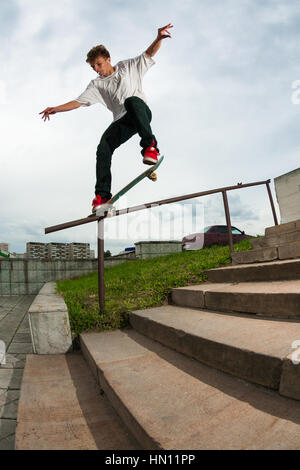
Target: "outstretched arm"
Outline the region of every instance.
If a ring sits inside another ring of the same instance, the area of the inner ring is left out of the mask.
[[[160,48],[162,40],[166,38],[171,38],[171,35],[168,29],[173,28],[173,25],[170,23],[164,27],[158,29],[158,34],[154,42],[150,45],[146,51],[146,56],[150,58],[154,56]]]
[[[82,104],[75,100],[55,107],[49,107],[44,110],[38,114],[43,114],[42,119],[44,119],[44,121],[49,120],[50,120],[50,115],[55,114],[59,112],[63,112],[72,110],[77,108],[81,106],[81,105]]]

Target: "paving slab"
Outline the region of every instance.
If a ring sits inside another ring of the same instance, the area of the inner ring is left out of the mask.
[[[16,296],[16,299],[12,296],[8,297],[4,303],[0,296],[0,302],[3,303],[3,309],[5,309],[5,316],[1,318],[0,323],[0,339],[8,345],[12,340],[15,335],[18,331],[21,325],[23,325],[29,308],[35,296]]]
[[[23,369],[5,369],[1,367],[0,370],[0,389],[18,389],[18,391],[21,387],[22,378],[23,374]]]
[[[30,332],[26,333],[23,333],[17,332],[14,337],[13,340],[15,343],[30,343],[31,345],[31,337]]]
[[[5,404],[0,407],[0,420],[1,418],[8,419],[17,419],[18,405],[18,400],[11,402]]]
[[[85,353],[97,366],[99,384],[123,420],[145,449],[184,449],[217,450],[300,449],[300,402],[282,397],[275,392],[248,383],[208,367],[177,352],[173,351],[147,338],[133,330],[117,331],[113,332],[87,333],[80,336]]]
[[[8,403],[10,403],[16,400],[18,400],[19,396],[19,392],[18,390],[14,390],[0,389],[0,407]]]
[[[100,395],[100,391],[86,363],[81,354],[72,353],[65,355],[27,355],[21,394],[19,402],[18,423],[16,433],[16,450],[105,450],[115,449],[122,450],[139,450],[140,446],[130,434],[104,396]]]
[[[33,348],[32,343],[26,342],[27,343],[16,342],[13,340],[8,348],[7,352],[11,354],[15,354],[13,353],[20,354],[29,354],[33,353]]]
[[[7,352],[5,360],[6,358],[5,364],[1,364],[1,369],[24,369],[25,364],[26,354],[8,354]]]
[[[6,419],[2,418],[1,420],[0,418],[0,442],[2,442],[2,440],[8,437],[13,435],[14,438],[14,436],[16,428],[17,421],[12,419]]]
[[[1,439],[1,436],[0,439],[0,450],[14,450],[15,438],[14,434],[13,434],[9,436]]]
[[[26,353],[32,350],[28,334],[30,334],[28,319],[28,309],[34,299],[35,296],[21,295],[0,297],[0,340],[5,342],[6,351],[5,364],[3,362],[0,367],[0,450],[14,450],[15,435],[18,401],[26,355]]]

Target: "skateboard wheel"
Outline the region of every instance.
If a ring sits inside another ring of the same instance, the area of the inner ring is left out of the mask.
[[[151,181],[156,181],[157,179],[157,174],[154,172],[153,172],[149,174],[149,179],[153,180]]]

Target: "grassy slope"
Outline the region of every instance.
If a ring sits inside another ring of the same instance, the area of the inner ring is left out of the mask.
[[[228,264],[231,262],[229,246],[216,246],[195,251],[187,251],[172,255],[168,255],[150,259],[127,262],[110,268],[105,269],[105,282],[106,296],[105,315],[99,317],[97,278],[97,272],[71,280],[57,281],[58,292],[62,294],[67,305],[69,313],[71,328],[75,336],[84,331],[93,330],[100,330],[119,328],[127,325],[129,311],[152,307],[167,303],[168,294],[172,288],[193,284],[198,284],[206,280],[205,270]],[[252,248],[249,241],[246,240],[235,245],[235,251],[247,250]]]

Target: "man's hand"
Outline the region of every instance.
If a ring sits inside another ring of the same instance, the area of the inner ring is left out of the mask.
[[[54,107],[50,107],[46,108],[43,112],[38,113],[43,115],[41,118],[45,120],[43,121],[50,120],[50,115],[61,112],[69,111],[77,108],[81,106],[81,105],[82,104],[75,100],[74,100],[64,104]]]
[[[159,40],[167,38],[171,38],[171,35],[169,31],[167,31],[171,28],[173,28],[173,26],[170,22],[169,24],[163,27],[158,29],[158,33],[157,38]]]
[[[55,114],[57,112],[55,107],[49,107],[47,108],[38,114],[43,114],[42,119],[44,119],[45,122],[47,119],[50,120],[50,116],[51,114]]]
[[[146,51],[146,56],[150,58],[151,57],[152,57],[156,54],[160,47],[163,39],[167,38],[171,38],[171,34],[168,30],[173,27],[173,26],[170,22],[169,24],[163,27],[158,29],[158,34],[154,42],[150,45]]]

